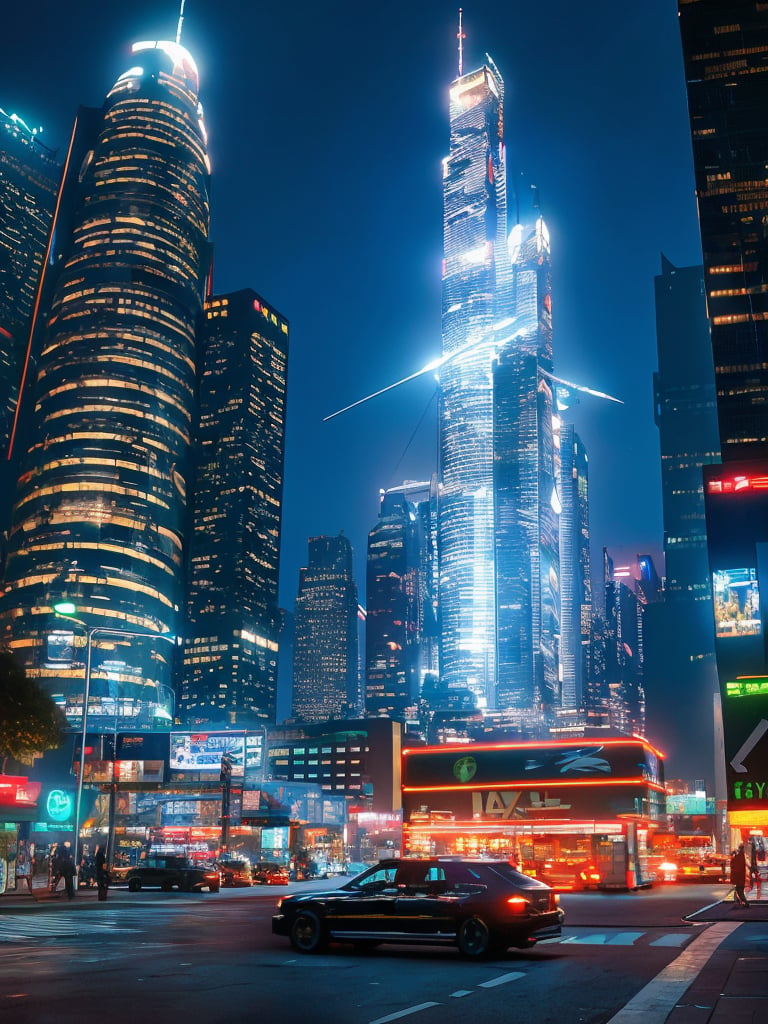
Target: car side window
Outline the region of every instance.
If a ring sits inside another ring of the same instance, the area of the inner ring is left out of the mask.
[[[360,888],[364,891],[379,891],[394,885],[396,872],[396,865],[380,867],[354,883],[356,888]]]

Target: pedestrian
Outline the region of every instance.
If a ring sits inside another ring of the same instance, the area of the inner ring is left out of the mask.
[[[51,847],[49,857],[49,886],[52,893],[56,892],[61,875],[60,864],[63,848],[61,844],[54,843]]]
[[[734,890],[734,902],[743,907],[748,907],[749,905],[745,895],[745,889],[747,874],[747,864],[744,849],[744,844],[740,843],[736,851],[732,854],[730,864],[730,880]]]
[[[32,857],[25,841],[21,840],[18,845],[16,861],[16,877],[26,882],[30,895],[32,892]]]
[[[76,867],[69,843],[65,843],[58,858],[58,867],[60,875],[64,878],[66,895],[71,900],[75,894],[74,884],[75,886]]]
[[[107,856],[106,849],[99,845],[97,845],[94,859],[95,863],[96,879],[98,890],[98,900],[107,900],[108,887],[110,879],[107,868]]]

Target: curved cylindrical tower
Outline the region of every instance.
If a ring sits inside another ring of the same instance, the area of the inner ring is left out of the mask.
[[[134,634],[176,635],[182,600],[182,553],[186,507],[186,483],[195,388],[195,330],[201,314],[209,222],[209,170],[195,64],[176,42],[146,42],[133,46],[134,65],[114,84],[101,111],[81,110],[75,127],[59,201],[42,326],[38,322],[35,395],[25,460],[18,484],[0,617],[6,645],[20,655],[30,675],[47,680],[51,691],[80,714],[87,647],[93,647],[90,717],[153,718],[171,681],[170,646]],[[53,607],[65,599],[75,605],[76,621],[69,627]]]

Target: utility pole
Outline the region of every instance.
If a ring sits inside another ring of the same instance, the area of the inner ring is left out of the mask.
[[[224,856],[228,853],[229,845],[230,805],[232,768],[232,761],[230,755],[223,754],[221,760],[220,780],[222,789],[220,856]]]

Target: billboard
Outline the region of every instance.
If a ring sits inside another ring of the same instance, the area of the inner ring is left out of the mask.
[[[757,576],[755,568],[743,567],[717,570],[712,573],[713,596],[715,620],[715,634],[717,638],[755,636],[760,635],[762,627]]]
[[[244,777],[245,753],[245,737],[243,733],[188,733],[172,732],[171,740],[170,770],[177,772],[207,772],[220,774],[223,754],[228,756],[232,767],[231,777]]]

